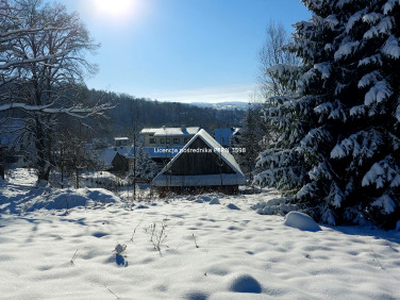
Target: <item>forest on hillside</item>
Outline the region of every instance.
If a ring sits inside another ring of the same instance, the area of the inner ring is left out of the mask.
[[[105,112],[105,118],[98,120],[100,126],[96,130],[96,135],[104,137],[123,136],[131,136],[135,130],[138,131],[145,127],[178,126],[198,126],[203,128],[211,133],[213,129],[220,128],[240,126],[246,112],[239,109],[228,109],[220,110],[209,107],[200,107],[188,104],[172,102],[164,102],[134,97],[126,94],[120,94],[112,92],[106,92],[92,89],[87,91],[87,97],[93,104],[100,99],[104,103],[110,103],[115,107]]]

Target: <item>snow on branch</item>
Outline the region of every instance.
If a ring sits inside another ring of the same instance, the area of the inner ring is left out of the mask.
[[[326,116],[330,119],[343,120],[345,123],[347,119],[347,116],[342,104],[339,100],[336,99],[333,103],[331,102],[326,102],[321,104],[314,108],[314,112],[321,115],[320,116],[319,122],[323,122],[323,117]]]
[[[34,63],[41,62],[49,60],[54,60],[54,59],[62,57],[68,54],[72,50],[66,50],[59,53],[53,55],[41,56],[35,58],[19,60],[9,61],[5,63],[0,65],[0,70],[4,70],[9,68],[12,67],[24,65]]]
[[[332,30],[340,23],[337,18],[336,14],[331,14],[333,15],[329,15],[326,19],[325,17],[324,21],[330,28]]]
[[[334,57],[335,61],[337,61],[341,59],[343,59],[353,54],[354,54],[355,50],[359,47],[360,43],[359,41],[347,42],[346,41],[341,45],[340,45],[339,49],[335,52]]]
[[[389,195],[383,195],[375,200],[372,204],[371,202],[371,206],[381,207],[386,214],[390,214],[394,212],[396,208],[396,205],[392,199]]]
[[[369,106],[374,103],[379,103],[385,100],[394,94],[388,82],[384,80],[380,80],[382,81],[375,82],[377,83],[366,93],[364,101],[365,105]]]
[[[379,66],[381,66],[383,65],[382,58],[381,54],[377,54],[364,58],[358,62],[358,67],[365,66],[373,64],[375,64]]]
[[[0,32],[0,43],[8,41],[20,36],[34,33],[50,31],[50,32],[59,31],[63,31],[73,29],[73,27],[69,26],[61,27],[57,27],[49,26],[49,24],[47,24],[47,25],[36,28],[23,28],[15,30],[11,30],[6,32]]]
[[[300,146],[299,151],[303,148],[311,147],[313,148],[318,146],[322,141],[327,142],[332,140],[332,136],[329,131],[326,130],[322,127],[318,128],[315,128],[309,131],[307,135],[300,141]]]
[[[286,76],[290,75],[295,74],[299,71],[299,67],[294,65],[284,64],[277,64],[273,66],[272,66],[267,69],[267,72],[271,75],[279,78],[280,77]]]
[[[53,103],[47,105],[39,106],[29,105],[25,103],[10,103],[8,104],[0,105],[0,112],[9,110],[14,109],[19,109],[30,112],[40,112],[50,114],[67,114],[79,118],[86,118],[94,115],[98,115],[107,110],[114,108],[114,107],[107,103],[105,104],[97,105],[93,107],[89,108],[81,107],[74,106],[69,108],[52,108]]]
[[[363,103],[362,105],[358,105],[354,106],[350,109],[350,116],[361,116],[365,114],[366,112],[366,107]]]
[[[396,115],[395,116],[399,123],[400,121],[400,105],[397,106]]]
[[[343,140],[332,149],[330,156],[334,159],[340,159],[345,157],[352,156],[354,159],[359,158],[359,165],[362,165],[363,158],[369,158],[373,157],[375,153],[377,153],[380,147],[383,143],[383,139],[381,133],[373,129],[367,131],[360,131]]]
[[[361,20],[363,16],[365,13],[366,9],[364,9],[359,11],[350,17],[345,27],[346,34],[347,33],[349,33],[356,23]]]
[[[358,84],[358,88],[363,88],[372,84],[382,79],[382,76],[378,70],[375,70],[374,72],[368,73],[361,78]]]
[[[342,203],[346,198],[344,193],[343,192],[339,187],[335,181],[332,181],[331,184],[330,191],[327,197],[327,198],[332,205],[337,208],[340,208]]]
[[[364,176],[362,180],[362,186],[375,185],[376,189],[383,188],[385,184],[392,188],[396,188],[400,187],[400,169],[395,160],[390,154],[385,159],[378,162],[373,165],[370,169]]]
[[[382,53],[387,56],[397,59],[399,59],[400,57],[400,53],[399,40],[395,36],[391,35],[386,41],[382,48]]]
[[[332,174],[331,167],[329,167],[327,162],[325,161],[323,162],[322,162],[317,165],[308,172],[308,174],[311,180],[315,180],[316,181],[323,178],[330,180],[333,180]]]
[[[363,22],[365,22],[369,24],[376,23],[380,18],[381,20],[382,15],[375,12],[370,12],[372,13],[365,14],[362,18]]]
[[[396,5],[400,5],[400,0],[389,0],[383,7],[383,12],[385,15],[389,14],[393,10]]]
[[[320,72],[321,74],[321,78],[324,79],[328,79],[330,77],[331,73],[331,63],[329,62],[325,62],[323,63],[319,63],[314,65],[314,68]]]

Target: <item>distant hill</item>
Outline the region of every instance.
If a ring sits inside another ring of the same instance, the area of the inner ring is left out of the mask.
[[[248,102],[224,102],[216,103],[198,102],[193,102],[188,104],[203,108],[211,108],[219,110],[236,110],[234,109],[241,110],[247,110],[248,106]]]

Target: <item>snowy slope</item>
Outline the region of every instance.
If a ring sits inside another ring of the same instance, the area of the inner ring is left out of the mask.
[[[396,299],[400,294],[400,232],[385,232],[364,227],[319,227],[323,230],[299,230],[293,218],[287,226],[283,217],[259,215],[250,207],[255,204],[276,197],[272,192],[256,195],[224,196],[215,194],[148,201],[131,204],[117,198],[104,190],[67,190],[63,196],[72,199],[79,196],[84,205],[61,208],[37,206],[34,210],[32,204],[54,199],[62,191],[48,189],[34,193],[28,189],[29,179],[19,175],[19,181],[14,177],[13,182],[0,182],[0,277],[2,281],[0,288],[0,298],[5,299],[270,299]],[[33,209],[23,212],[15,210],[5,214],[5,205],[12,200]],[[118,252],[114,251],[119,243]]]

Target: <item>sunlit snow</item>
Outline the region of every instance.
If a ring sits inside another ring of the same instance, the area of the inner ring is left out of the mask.
[[[394,299],[400,295],[400,231],[387,232],[367,227],[329,227],[317,224],[311,219],[295,213],[290,217],[261,215],[251,208],[256,204],[271,201],[278,204],[276,191],[267,191],[253,195],[226,196],[213,194],[157,199],[145,199],[141,202],[126,201],[103,189],[58,190],[47,187],[34,187],[33,173],[20,171],[0,182],[0,275],[2,279],[0,294],[2,299],[267,299],[271,298],[290,299]],[[307,225],[319,230],[307,230]],[[48,202],[47,206],[38,204]]]

